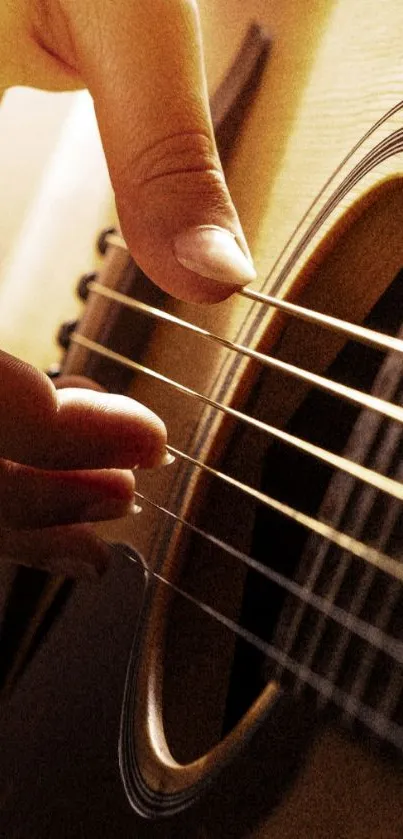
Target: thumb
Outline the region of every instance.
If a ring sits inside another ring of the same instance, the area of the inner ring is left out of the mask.
[[[127,0],[117,3],[100,0],[64,0],[74,51],[75,64],[93,96],[98,121],[113,184],[123,233],[130,249],[142,269],[161,287],[180,299],[211,302],[224,298],[236,288],[254,279],[255,273],[240,223],[225,182],[215,143],[209,109],[203,62],[199,20],[196,4],[190,0],[153,0],[152,4]]]

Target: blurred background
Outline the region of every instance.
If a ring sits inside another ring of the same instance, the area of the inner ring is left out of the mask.
[[[99,258],[95,246],[96,238],[101,228],[115,222],[113,195],[95,120],[92,102],[87,92],[50,93],[24,88],[14,88],[4,95],[0,108],[0,189],[2,204],[0,216],[0,347],[44,369],[59,359],[60,351],[55,341],[57,329],[61,322],[77,316],[83,306],[74,293],[79,276],[97,266]]]

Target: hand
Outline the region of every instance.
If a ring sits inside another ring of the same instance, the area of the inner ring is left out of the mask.
[[[187,300],[214,302],[256,277],[241,226],[227,189],[214,142],[205,81],[198,14],[194,0],[155,0],[149,3],[131,0],[5,0],[0,4],[0,89],[19,84],[58,90],[88,87],[93,99],[116,198],[123,234],[138,264],[159,285],[176,296]],[[72,390],[57,393],[44,375],[0,353],[0,509],[0,554],[13,552],[11,533],[19,530],[27,561],[34,561],[26,528],[48,527],[47,539],[53,539],[61,557],[65,549],[65,528],[60,536],[60,524],[121,516],[133,499],[134,481],[129,469],[137,464],[150,467],[160,461],[165,447],[165,427],[153,414],[127,398]],[[74,526],[78,541],[88,535]]]
[[[134,487],[133,467],[153,468],[162,463],[165,456],[166,431],[163,423],[150,411],[129,398],[82,389],[83,385],[92,385],[84,380],[65,379],[64,385],[82,385],[57,391],[47,377],[32,367],[0,351],[0,380],[2,393],[0,403],[0,557],[71,575],[90,574],[104,569],[109,552],[85,526],[72,523],[112,519],[124,516],[134,503]]]
[[[0,9],[0,35],[2,47],[0,85],[22,84],[60,90],[86,86],[92,94],[102,139],[116,196],[122,231],[136,261],[155,282],[175,296],[188,300],[210,302],[226,298],[236,287],[256,278],[241,227],[226,186],[214,140],[207,97],[198,14],[195,0],[119,0],[3,0]]]

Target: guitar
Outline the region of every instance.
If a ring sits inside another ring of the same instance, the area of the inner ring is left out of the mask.
[[[400,753],[402,748],[401,571],[401,352],[402,242],[400,34],[403,12],[394,0],[372,8],[360,1],[317,4],[308,22],[300,3],[283,4],[273,25],[271,57],[227,165],[229,182],[262,278],[257,287],[211,309],[147,297],[145,281],[133,267],[118,235],[110,234],[104,270],[92,286],[83,319],[72,337],[63,370],[91,374],[107,384],[129,370],[128,392],[160,413],[167,422],[176,467],[162,476],[138,476],[143,508],[133,559],[146,558],[146,583],[136,644],[130,659],[122,719],[120,758],[126,792],[136,812],[157,822],[136,828],[149,836],[396,837],[402,834]],[[124,312],[137,326],[145,317],[152,325],[141,357],[111,343],[109,326]],[[130,524],[104,531],[109,539],[132,542]],[[268,4],[255,4],[266,24],[271,22]]]

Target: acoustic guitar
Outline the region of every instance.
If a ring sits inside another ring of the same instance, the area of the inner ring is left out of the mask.
[[[227,177],[257,263],[259,282],[214,307],[198,307],[171,300],[158,291],[133,262],[118,231],[103,233],[104,268],[80,287],[87,301],[79,324],[70,328],[63,372],[89,374],[105,387],[123,389],[164,417],[175,463],[162,474],[139,474],[137,484],[142,513],[133,536],[133,521],[98,528],[99,535],[137,576],[139,593],[134,645],[129,658],[120,729],[119,760],[125,792],[132,808],[133,836],[324,838],[385,839],[402,836],[403,662],[402,629],[402,503],[403,203],[402,181],[403,123],[401,48],[403,10],[397,0],[372,5],[358,0],[306,4],[289,0],[275,6],[265,1],[202,10],[211,77],[218,79],[234,60],[220,49],[224,40],[237,48],[236,66],[211,103],[220,113]],[[250,15],[259,20],[240,47]],[[65,583],[52,581],[55,596]]]

